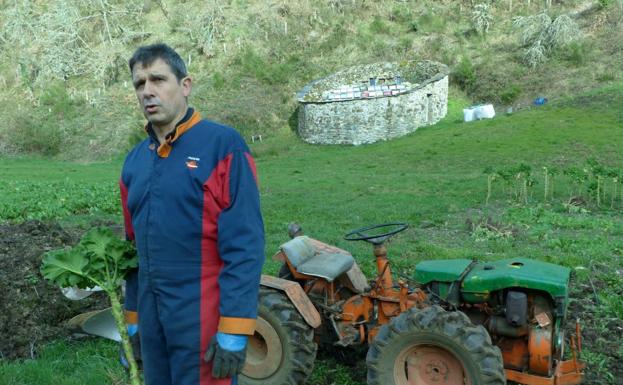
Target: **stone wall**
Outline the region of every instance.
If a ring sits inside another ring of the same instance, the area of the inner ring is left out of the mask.
[[[414,131],[419,127],[435,124],[447,114],[448,77],[447,67],[437,62],[439,71],[427,79],[418,81],[405,93],[392,96],[324,102],[305,101],[304,94],[299,94],[300,103],[298,132],[301,138],[309,143],[322,144],[349,144],[356,145],[391,139],[405,135]],[[318,81],[311,84],[307,91],[319,83]],[[429,73],[431,62],[427,62]]]

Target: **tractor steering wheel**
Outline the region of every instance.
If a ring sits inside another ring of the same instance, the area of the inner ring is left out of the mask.
[[[351,231],[344,236],[344,239],[348,241],[358,241],[362,240],[376,245],[380,245],[392,236],[407,229],[409,227],[407,223],[397,223],[391,223],[379,224],[361,228]],[[389,228],[388,231],[370,234],[369,231],[385,228]]]

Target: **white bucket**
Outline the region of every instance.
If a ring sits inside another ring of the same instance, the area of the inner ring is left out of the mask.
[[[470,122],[476,119],[475,114],[476,109],[472,107],[467,108],[463,109],[464,119],[465,122]]]
[[[494,108],[492,104],[485,104],[487,105],[482,105],[477,107],[476,112],[476,118],[480,120],[481,119],[489,119],[494,117],[495,113]]]

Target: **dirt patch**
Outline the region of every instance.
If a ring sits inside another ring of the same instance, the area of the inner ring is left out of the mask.
[[[57,287],[53,286],[43,279],[39,271],[43,253],[50,250],[61,248],[75,244],[84,231],[63,229],[59,224],[36,221],[29,221],[15,225],[0,225],[0,358],[9,359],[35,357],[39,348],[44,342],[70,335],[64,323],[76,315],[86,311],[104,308],[108,306],[107,300],[102,293],[96,293],[80,301],[72,301],[65,298]]]
[[[582,334],[582,349],[588,353],[581,358],[587,363],[584,384],[596,385],[609,384],[620,384],[623,377],[623,349],[620,345],[623,341],[623,320],[609,313],[605,313],[600,303],[598,296],[608,284],[604,277],[608,271],[598,271],[608,268],[604,266],[595,270],[590,282],[584,283],[572,283],[570,295],[572,300],[568,310],[567,331],[568,335],[573,332],[576,318],[580,319]]]

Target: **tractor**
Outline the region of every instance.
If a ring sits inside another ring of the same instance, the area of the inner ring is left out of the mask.
[[[568,385],[582,383],[584,364],[580,359],[581,343],[579,323],[566,339],[565,331],[570,269],[526,258],[516,258],[491,262],[481,262],[464,259],[423,261],[417,264],[411,277],[395,280],[392,274],[386,248],[387,239],[409,228],[405,223],[388,223],[357,229],[345,235],[347,241],[364,241],[372,244],[377,270],[377,276],[368,281],[349,252],[304,235],[299,225],[291,224],[288,230],[291,239],[283,244],[273,258],[283,264],[278,277],[262,276],[256,332],[249,340],[246,363],[238,383],[245,385],[302,385],[311,373],[318,347],[367,349],[367,384],[372,385],[501,385],[510,382],[531,385]],[[566,340],[571,350],[565,353]]]

